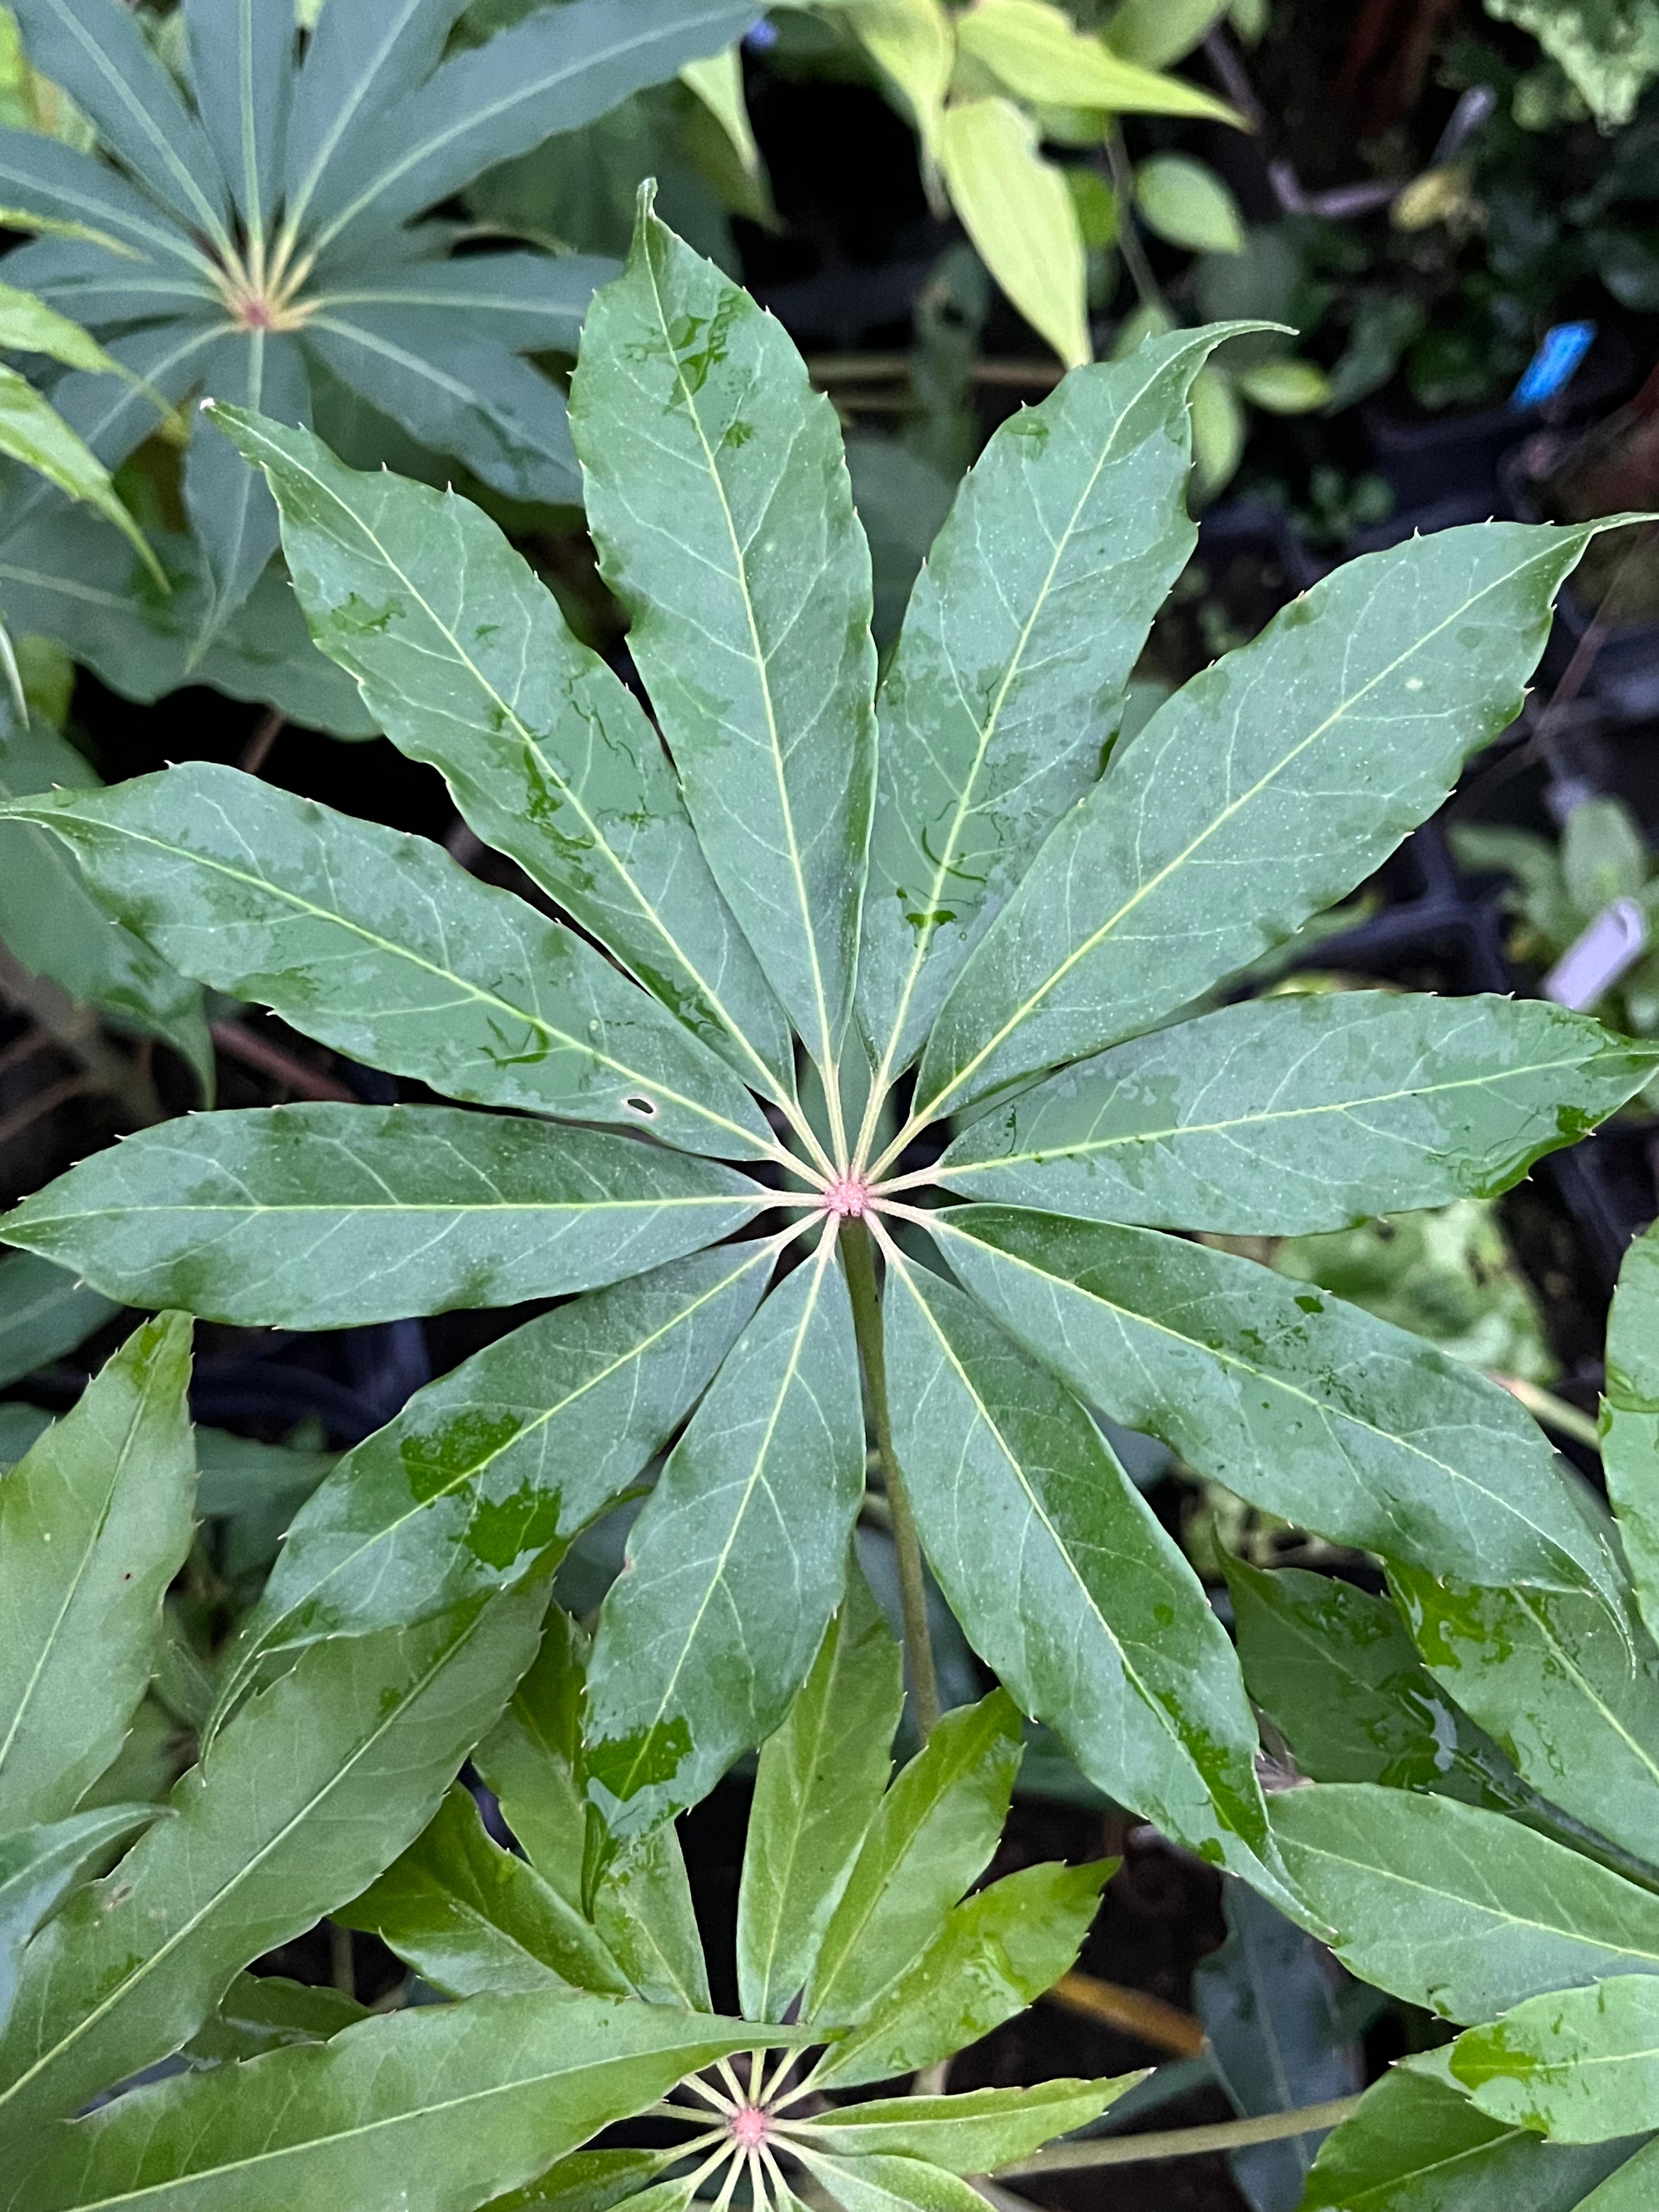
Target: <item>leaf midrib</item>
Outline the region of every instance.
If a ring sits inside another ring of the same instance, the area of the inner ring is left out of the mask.
[[[1530,1076],[1551,1074],[1559,1069],[1577,1070],[1583,1065],[1583,1054],[1575,1053],[1548,1062],[1502,1066],[1469,1076],[1345,1099],[1328,1100],[1299,1107],[1267,1109],[1220,1121],[1175,1122],[1129,1131],[1103,1138],[1065,1141],[1035,1151],[966,1160],[957,1167],[942,1160],[939,1172],[955,1176],[990,1172],[999,1169],[1053,1164],[1092,1153],[1189,1137],[1215,1135],[1327,1115],[1346,1116],[1367,1109],[1412,1100],[1437,1097],[1455,1091],[1493,1089]]]
[[[656,905],[626,868],[580,794],[544,748],[543,743],[511,703],[467,653],[453,629],[442,618],[365,517],[356,515],[340,496],[298,458],[279,451],[276,464],[300,475],[367,538],[374,554],[396,578],[450,647],[459,663],[506,717],[546,775],[563,793],[593,839],[593,849],[602,854],[649,924],[668,946],[760,1076],[767,1093],[783,1104],[781,1089],[775,1076],[726,1008],[716,988],[707,980],[674,935]]]
[[[764,1246],[649,1335],[639,1340],[551,1407],[545,1409],[504,1443],[495,1446],[414,1507],[386,1524],[289,1604],[272,1628],[279,1628],[301,1603],[309,1603],[328,1583],[380,1544],[387,1542],[432,1506],[481,1478],[501,1455],[518,1449],[546,1425],[633,1362],[642,1358],[676,1329],[690,1322],[702,1308],[723,1294],[764,1258],[769,1266],[774,1253]],[[252,1648],[236,1674],[244,1674],[254,1657],[271,1647],[269,1632]]]
[[[878,1102],[890,1078],[912,1002],[939,926],[934,919],[945,881],[952,872],[963,824],[973,809],[969,802],[992,744],[1010,691],[1022,668],[1032,635],[1049,599],[1061,560],[1077,532],[1079,518],[1091,498],[1127,419],[1170,364],[1161,361],[1121,408],[1060,536],[1054,542],[1052,558],[979,735],[972,763],[964,779],[946,837],[942,842],[924,913],[926,916],[905,978],[899,1005],[871,1095]]]
[[[732,580],[739,593],[749,632],[751,659],[759,682],[766,720],[767,738],[801,927],[809,956],[815,1009],[819,1033],[817,1059],[830,1111],[836,1150],[844,1152],[845,1143],[834,1041],[817,933],[794,820],[768,659],[762,645],[745,553],[710,441],[671,333],[654,258],[647,245],[644,260],[665,353],[673,365],[675,380],[701,447],[726,529],[734,565]]]
[[[783,1407],[795,1383],[808,1329],[815,1316],[834,1245],[835,1223],[830,1222],[811,1265],[814,1270],[811,1289],[805,1300],[784,1370],[781,1377],[739,1500],[730,1514],[726,1536],[708,1576],[703,1594],[684,1633],[682,1645],[650,1723],[641,1733],[641,1748],[626,1778],[626,1787],[612,1793],[625,1804],[633,1795],[653,1735],[667,1712],[715,1591],[724,1586],[728,1562],[757,1487],[762,1483]]]
[[[1070,1550],[1031,1486],[1018,1459],[917,1287],[907,1262],[895,1250],[891,1261],[929,1325],[975,1412],[1006,1460],[1029,1507],[1083,1597],[1104,1639],[1116,1653],[1125,1677],[1191,1770],[1197,1775],[1215,1812],[1218,1826],[1234,1834],[1255,1854],[1259,1848],[1224,1819],[1207,1777],[1186,1747],[1168,1711],[1141,1676],[1126,1645],[1121,1641],[1084,1579]],[[1267,1841],[1265,1807],[1261,1842]]]
[[[365,2139],[387,2130],[419,2124],[448,2112],[487,2106],[492,2100],[534,2090],[544,2085],[667,2056],[663,2049],[623,2052],[584,2064],[566,2064],[468,2092],[463,2095],[428,2102],[373,2121],[355,2122],[326,2134],[251,2154],[112,2196],[82,2200],[78,2212],[113,2212],[113,2208],[140,2203],[161,2191],[248,2172],[276,2160],[326,2150],[334,2146]],[[707,2041],[688,2042],[684,2047],[687,2056],[709,2047]]]
[[[0,1743],[0,1799],[4,1795],[5,1765],[51,1660],[64,1624],[85,1581],[147,1410],[145,1384],[137,1386],[121,1442],[108,1475],[102,1501],[56,1616],[46,1638],[11,1723]]]
[[[912,1116],[913,1127],[938,1118],[947,1104],[1079,964],[1245,807],[1254,803],[1273,781],[1375,690],[1486,598],[1557,557],[1553,550],[1518,565],[1464,600],[1336,706],[1316,726],[1281,756],[1257,780],[1212,817],[1198,835],[1142,884],[1087,937],[1076,945],[1004,1023],[1000,1029]],[[1104,778],[1096,792],[1108,789]]]
[[[543,99],[570,78],[602,67],[625,54],[672,37],[679,38],[702,21],[720,21],[731,13],[729,0],[712,0],[698,17],[681,20],[666,28],[660,24],[601,48],[583,53],[526,84],[521,82],[486,105],[466,109],[456,121],[409,149],[368,184],[347,207],[324,224],[312,244],[313,254],[319,254],[351,222],[412,169],[440,152],[455,138],[485,127],[501,114],[531,99]],[[419,88],[415,97],[423,95],[441,81],[447,64],[441,64]],[[477,52],[487,52],[493,40]],[[511,29],[496,35],[511,36]]]
[[[1109,1314],[1199,1351],[1224,1368],[1231,1367],[1308,1406],[1323,1419],[1345,1423],[1417,1458],[1442,1474],[1495,1505],[1560,1556],[1571,1559],[1559,1544],[1498,1492],[1490,1490],[1450,1462],[1441,1460],[1413,1440],[1381,1427],[1347,1409],[1329,1404],[1268,1368],[1258,1366],[1233,1351],[1218,1351],[1158,1320],[1041,1268],[1020,1255],[989,1243],[954,1225],[935,1212],[929,1218],[930,1231],[957,1237],[996,1260],[1004,1261],[1035,1276],[1044,1284],[1098,1304]],[[1571,1590],[1584,1595],[1587,1586],[1576,1581]]]
[[[94,830],[122,837],[288,904],[296,912],[358,937],[372,949],[455,987],[465,996],[524,1024],[552,1043],[557,1043],[644,1090],[655,1091],[672,1103],[741,1139],[744,1146],[758,1156],[768,1157],[768,1149],[751,1133],[714,1109],[675,1091],[671,1085],[624,1065],[586,1040],[559,1029],[544,1017],[520,1007],[418,953],[266,878],[121,823],[86,817]],[[58,819],[77,819],[70,809],[52,809],[33,815],[21,808],[3,808],[0,811],[52,829]],[[641,992],[641,999],[654,1007],[659,1004]]]

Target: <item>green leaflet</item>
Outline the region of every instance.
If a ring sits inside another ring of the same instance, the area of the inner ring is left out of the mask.
[[[1037,406],[1022,410],[1000,426],[964,481],[914,589],[880,697],[881,746],[858,987],[860,1020],[887,1079],[908,1062],[972,945],[1009,896],[1042,837],[1096,779],[1121,713],[1127,678],[1155,613],[1197,538],[1183,496],[1191,458],[1187,387],[1223,331],[1213,328],[1151,341],[1129,360],[1080,368]]]
[[[1026,1348],[1086,1400],[1127,1426],[1162,1437],[1197,1470],[1273,1513],[1340,1540],[1449,1575],[1617,1592],[1613,1567],[1562,1482],[1546,1438],[1507,1394],[1405,1332],[1237,1257],[1152,1231],[1001,1208],[969,1206],[932,1217],[953,1271]]]
[[[191,76],[204,127],[235,203],[254,238],[263,238],[274,210],[283,158],[294,73],[295,29],[282,8],[263,4],[263,0],[185,0]]]
[[[763,2021],[780,2019],[811,1972],[817,1949],[885,1790],[892,1767],[890,1747],[903,1705],[902,1655],[855,1562],[849,1568],[846,1596],[828,1630],[809,1675],[781,1726],[762,1747],[744,1850],[738,1904],[736,1954],[744,2015]]]
[[[582,1290],[712,1243],[750,1221],[766,1199],[747,1179],[719,1165],[605,1133],[444,1108],[306,1104],[191,1117],[158,1126],[90,1158],[0,1219],[7,1238],[64,1262],[125,1302],[153,1305],[172,1299],[208,1317],[248,1325],[324,1328],[471,1305],[501,1304]]]
[[[216,417],[250,460],[264,464],[283,515],[283,542],[296,592],[319,645],[359,681],[368,711],[405,753],[440,769],[474,831],[520,864],[747,1081],[782,1097],[793,1088],[788,1028],[703,860],[670,764],[640,705],[600,659],[571,635],[556,600],[492,522],[470,502],[388,474],[349,471],[310,434],[222,408]],[[438,264],[463,273],[472,263]]]
[[[827,2022],[852,2022],[865,2018],[890,1985],[921,1955],[945,1924],[952,1908],[993,1856],[1008,1808],[1022,1751],[1018,1708],[1000,1689],[975,1705],[944,1716],[924,1748],[904,1768],[883,1800],[819,1946],[802,2010],[804,2018]]]
[[[1579,2212],[1642,2212],[1652,2202],[1655,2185],[1659,2183],[1659,2160],[1650,2139],[1645,2148],[1626,2160],[1622,2157],[1626,2146],[1596,2145],[1592,2151],[1577,2153],[1578,2157],[1606,2159],[1611,2151],[1622,2160],[1617,2169],[1589,2196],[1579,2200]]]
[[[540,1650],[496,1726],[476,1749],[476,1763],[532,1866],[575,1911],[589,1916],[608,1950],[639,1993],[652,2002],[706,2010],[710,2003],[702,1948],[676,1830],[667,1822],[644,1838],[620,1844],[585,1899],[583,1876],[588,1826],[580,1739],[580,1709],[587,1644],[582,1632],[556,1607],[550,1611]]]
[[[1392,1571],[1395,1589],[1428,1669],[1473,1721],[1502,1745],[1530,1785],[1571,1815],[1640,1858],[1651,1860],[1659,1848],[1659,1657],[1638,1622],[1620,1626],[1596,1598],[1520,1589],[1474,1589],[1408,1567]]]
[[[434,1987],[455,1998],[568,1985],[617,1996],[630,1994],[629,1984],[589,1923],[526,1863],[489,1839],[471,1793],[459,1783],[450,1790],[429,1826],[362,1895],[331,1916],[343,1925],[374,1933]]]
[[[607,0],[574,0],[562,18],[538,10],[477,47],[452,55],[401,106],[388,114],[373,107],[374,124],[348,132],[314,201],[319,248],[344,235],[354,243],[385,232],[407,216],[449,197],[484,168],[537,147],[555,132],[570,131],[604,112],[641,86],[669,79],[684,62],[717,53],[741,35],[750,19],[729,0],[644,0],[619,20]]]
[[[0,1832],[63,1820],[114,1759],[156,1663],[162,1595],[191,1547],[195,1465],[185,1395],[190,1371],[191,1322],[181,1314],[167,1314],[141,1324],[70,1411],[44,1433],[0,1484]]]
[[[884,1991],[867,2017],[821,2060],[812,2079],[825,2087],[886,2079],[937,2063],[1024,2009],[1072,1966],[1095,1914],[1100,1891],[1119,1862],[1105,1860],[1078,1868],[1049,1863],[1024,1868],[958,1903],[921,1956]]]
[[[1396,2067],[1370,2087],[1356,2113],[1327,2138],[1309,2175],[1302,2212],[1570,2212],[1586,2201],[1583,2194],[1630,2157],[1630,2143],[1576,2149],[1547,2145],[1538,2136],[1495,2122],[1442,2082]],[[1638,2199],[1630,2199],[1624,2212],[1638,2212]]]
[[[488,2212],[607,2212],[624,2200],[647,2192],[653,2179],[678,2154],[672,2145],[659,2150],[611,2149],[577,2152],[562,2160],[527,2188],[492,2201]]]
[[[281,1976],[239,1973],[205,2023],[185,2047],[186,2056],[198,2067],[228,2064],[260,2056],[271,2050],[325,2040],[368,2015],[368,2010],[342,1991],[327,1985],[304,1984]]]
[[[247,1704],[173,1793],[170,1818],[149,1831],[104,1881],[78,1893],[27,1949],[12,2016],[0,2039],[0,2126],[9,2131],[78,2109],[93,2094],[175,2051],[196,2032],[239,1967],[301,1932],[362,1888],[424,1826],[472,1743],[492,1723],[533,1651],[546,1586],[535,1584],[411,1630],[324,1643],[303,1655],[292,1673]]]
[[[237,770],[198,763],[132,781],[105,793],[58,793],[12,803],[8,811],[51,826],[71,845],[96,894],[185,974],[270,1006],[299,1029],[341,1051],[473,1102],[624,1124],[690,1151],[754,1157],[774,1148],[758,1109],[722,1061],[589,946],[513,896],[472,879],[438,847],[293,797]]]
[[[890,1383],[896,1401],[895,1444],[931,1565],[971,1641],[1025,1711],[1056,1728],[1089,1780],[1206,1858],[1276,1891],[1267,1814],[1253,1768],[1257,1735],[1227,1637],[1192,1571],[1123,1473],[1086,1411],[1044,1370],[1025,1357],[972,1302],[931,1273],[893,1262],[884,1313]]]
[[[345,1455],[295,1517],[261,1597],[224,1665],[219,1710],[228,1710],[264,1655],[336,1634],[415,1622],[482,1589],[518,1577],[548,1546],[563,1547],[640,1474],[693,1407],[757,1305],[775,1259],[769,1245],[725,1245],[566,1304],[502,1338],[414,1396],[391,1424]]]
[[[744,2045],[731,2022],[570,1991],[481,1996],[458,2006],[418,2008],[355,2025],[326,2043],[276,2051],[241,2067],[161,2082],[121,2099],[85,2121],[53,2130],[7,2201],[8,2212],[191,2211],[206,2203],[338,2204],[356,2212],[400,2212],[416,2200],[428,2212],[468,2212],[485,2197],[525,2184],[605,2124],[649,2105],[684,2075]]]
[[[709,866],[779,998],[826,1076],[836,1064],[853,987],[875,769],[874,675],[869,550],[854,510],[838,428],[830,400],[810,391],[804,366],[781,325],[656,221],[644,198],[627,272],[595,296],[572,392],[572,431],[584,465],[588,515],[604,576],[630,612],[629,649],[649,690]]]
[[[113,1845],[155,1819],[158,1808],[149,1804],[116,1804],[79,1812],[52,1823],[13,1828],[0,1835],[0,2031],[10,2014],[21,1955],[31,1935],[61,1897],[101,1857],[107,1857]]]
[[[1622,1263],[1607,1329],[1605,1392],[1601,1414],[1601,1455],[1609,1498],[1618,1516],[1622,1545],[1634,1584],[1636,1598],[1650,1633],[1659,1636],[1659,1238],[1650,1231],[1631,1243]]]
[[[64,87],[97,123],[106,143],[131,172],[180,219],[180,228],[201,229],[217,243],[226,240],[228,209],[221,173],[200,125],[132,18],[106,0],[21,0],[15,11],[33,63]]]
[[[1333,1948],[1360,1977],[1455,2021],[1485,2019],[1534,1995],[1626,1972],[1659,1972],[1659,1899],[1505,1817],[1448,1799],[1367,1786],[1318,1784],[1283,1793],[1273,1801],[1273,1826],[1287,1867],[1310,1911],[1338,1930]]]
[[[0,1256],[0,1387],[7,1387],[75,1348],[119,1309],[113,1303],[76,1279],[76,1276],[32,1254],[19,1252]]]
[[[1512,720],[1547,633],[1551,598],[1593,532],[1495,524],[1447,531],[1346,563],[1279,615],[1260,637],[1192,679],[1117,756],[1095,793],[1055,830],[955,984],[929,1039],[916,1089],[917,1121],[960,1109],[1016,1078],[1079,1057],[1152,1026],[1268,949],[1358,883],[1448,793],[1463,759]]]
[[[703,1796],[738,1755],[775,1729],[810,1668],[843,1586],[848,1537],[863,1491],[864,1425],[850,1304],[827,1240],[770,1297],[741,1336],[693,1417],[629,1534],[629,1568],[605,1599],[588,1670],[584,1726],[588,1792],[614,1837],[641,1835]]]
[[[1347,993],[1247,1001],[1133,1041],[1054,1076],[969,1126],[945,1152],[938,1179],[960,1195],[1095,1219],[1233,1234],[1294,1235],[1347,1227],[1358,1218],[1507,1189],[1544,1153],[1575,1140],[1649,1081],[1656,1059],[1644,1047],[1627,1045],[1588,1018],[1540,1001]]]
[[[71,855],[50,834],[20,822],[0,823],[0,938],[27,969],[48,976],[76,1000],[167,1042],[187,1060],[210,1096],[213,1057],[199,988],[179,976],[132,932],[105,913],[92,897]],[[61,785],[83,787],[97,783],[94,771],[79,753],[37,715],[24,727],[0,688],[0,797],[14,799]]]
[[[1376,1784],[1396,1789],[1431,1790],[1500,1811],[1529,1807],[1533,1796],[1500,1748],[1455,1705],[1422,1663],[1400,1614],[1390,1602],[1334,1577],[1294,1570],[1262,1572],[1236,1559],[1224,1561],[1239,1655],[1251,1698],[1285,1740],[1302,1773],[1316,1782]]]
[[[855,2158],[895,2154],[928,2161],[957,2174],[987,2173],[1030,2154],[1054,2137],[1083,2128],[1105,2111],[1139,2076],[1131,2075],[1109,2081],[1049,2080],[1029,2087],[980,2089],[953,2096],[908,2096],[840,2106],[813,2125],[813,2140],[832,2154]]]
[[[827,2157],[803,2147],[801,2154],[807,2168],[845,2212],[975,2212],[975,2203],[985,2202],[977,2191],[951,2172],[913,2156],[883,2155]]]
[[[1449,2069],[1481,2111],[1500,2122],[1535,2130],[1563,2142],[1597,2142],[1659,2127],[1659,1978],[1640,1974],[1613,1977],[1586,1988],[1549,1992],[1519,2005],[1492,2023],[1467,2030],[1450,2048]]]

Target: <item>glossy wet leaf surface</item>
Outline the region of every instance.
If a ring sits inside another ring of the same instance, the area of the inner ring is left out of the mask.
[[[299,1030],[343,1052],[471,1102],[625,1124],[690,1150],[750,1157],[769,1149],[767,1125],[724,1063],[587,945],[510,894],[476,882],[435,845],[291,796],[234,769],[196,762],[99,793],[63,793],[11,803],[67,838],[99,896],[185,975],[270,1006]]]
[[[885,1308],[891,1378],[902,1411],[895,1439],[931,1564],[972,1642],[1026,1711],[1054,1727],[1090,1780],[1215,1863],[1230,1863],[1273,1884],[1267,1814],[1254,1775],[1255,1731],[1226,1636],[1191,1570],[1135,1490],[1083,1407],[1004,1335],[972,1302],[920,1268],[895,1267]]]
[[[848,1536],[862,1491],[863,1432],[850,1304],[830,1247],[822,1243],[771,1296],[735,1346],[672,1454],[629,1538],[629,1571],[614,1584],[603,1607],[588,1673],[585,1722],[589,1794],[615,1835],[640,1834],[701,1797],[738,1753],[769,1735],[807,1674],[843,1586]]]
[[[1091,1053],[1151,1026],[1262,952],[1353,887],[1448,793],[1463,759],[1512,720],[1548,631],[1551,596],[1587,542],[1582,531],[1540,538],[1523,526],[1493,524],[1459,529],[1348,562],[1279,614],[1259,637],[1191,680],[1114,759],[1094,795],[1054,832],[954,988],[929,1040],[918,1083],[917,1105],[933,1114],[964,1106],[1012,1078]]]
[[[748,1223],[765,1201],[753,1183],[728,1169],[596,1131],[558,1131],[537,1121],[439,1108],[309,1104],[198,1116],[163,1124],[88,1159],[3,1218],[8,1237],[74,1267],[110,1294],[142,1305],[177,1301],[209,1317],[253,1326],[348,1327],[453,1306],[493,1305],[584,1290],[711,1243]]]
[[[1253,1262],[1142,1229],[1080,1223],[1013,1209],[960,1207],[939,1216],[943,1249],[958,1278],[1037,1358],[1115,1420],[1164,1438],[1196,1470],[1269,1511],[1343,1542],[1423,1564],[1431,1571],[1562,1587],[1614,1588],[1612,1566],[1559,1477],[1548,1443],[1509,1395],[1408,1334],[1317,1291],[1273,1276]]]
[[[1246,1001],[1123,1045],[1054,1077],[973,1124],[946,1151],[939,1180],[963,1198],[1017,1204],[1075,1217],[1232,1234],[1292,1235],[1344,1228],[1358,1218],[1492,1194],[1519,1180],[1539,1156],[1576,1139],[1650,1079],[1650,1056],[1582,1016],[1542,1003],[1344,992],[1324,996]]]

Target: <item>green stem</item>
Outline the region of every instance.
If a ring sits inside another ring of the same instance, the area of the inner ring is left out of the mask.
[[[1601,1443],[1596,1419],[1529,1381],[1506,1374],[1494,1373],[1492,1378],[1511,1395],[1538,1422],[1599,1452]]]
[[[1000,2173],[1016,2175],[1125,2164],[1232,2149],[1333,2129],[1352,2114],[1361,2100],[1357,2094],[1303,2108],[1221,2124],[1061,2144],[996,2170]]]
[[[926,1584],[921,1546],[893,1442],[887,1390],[881,1315],[869,1234],[864,1222],[850,1218],[841,1227],[839,1243],[853,1310],[855,1334],[868,1390],[896,1554],[904,1639],[918,1735],[925,1744],[939,1717],[938,1686],[927,1621]]]
[[[1145,252],[1133,216],[1134,177],[1120,128],[1114,125],[1106,142],[1108,163],[1117,202],[1118,230],[1115,242],[1141,303],[1168,315],[1170,307]]]

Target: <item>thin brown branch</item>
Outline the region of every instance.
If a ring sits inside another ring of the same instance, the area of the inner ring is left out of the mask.
[[[162,1109],[155,1086],[145,1070],[136,1066],[102,1034],[94,1011],[78,1003],[48,977],[33,975],[3,945],[0,945],[0,995],[39,1026],[64,1052],[76,1061],[94,1084],[116,1099],[131,1126],[149,1126],[162,1118]]]
[[[76,1097],[92,1093],[101,1088],[89,1073],[83,1072],[60,1079],[40,1092],[17,1110],[0,1121],[0,1149],[63,1104]]]
[[[1182,2057],[1196,2056],[1207,2040],[1202,2024],[1193,2015],[1154,1996],[1074,1971],[1063,1976],[1046,1994],[1046,2001],[1134,2036],[1155,2048]]]
[[[252,776],[259,774],[273,745],[288,722],[286,715],[279,710],[273,708],[262,717],[253,732],[237,763],[243,772]]]
[[[315,1070],[283,1048],[254,1034],[238,1022],[224,1021],[210,1024],[210,1033],[216,1048],[226,1055],[276,1080],[296,1096],[318,1102],[356,1103],[356,1095],[342,1083]]]

